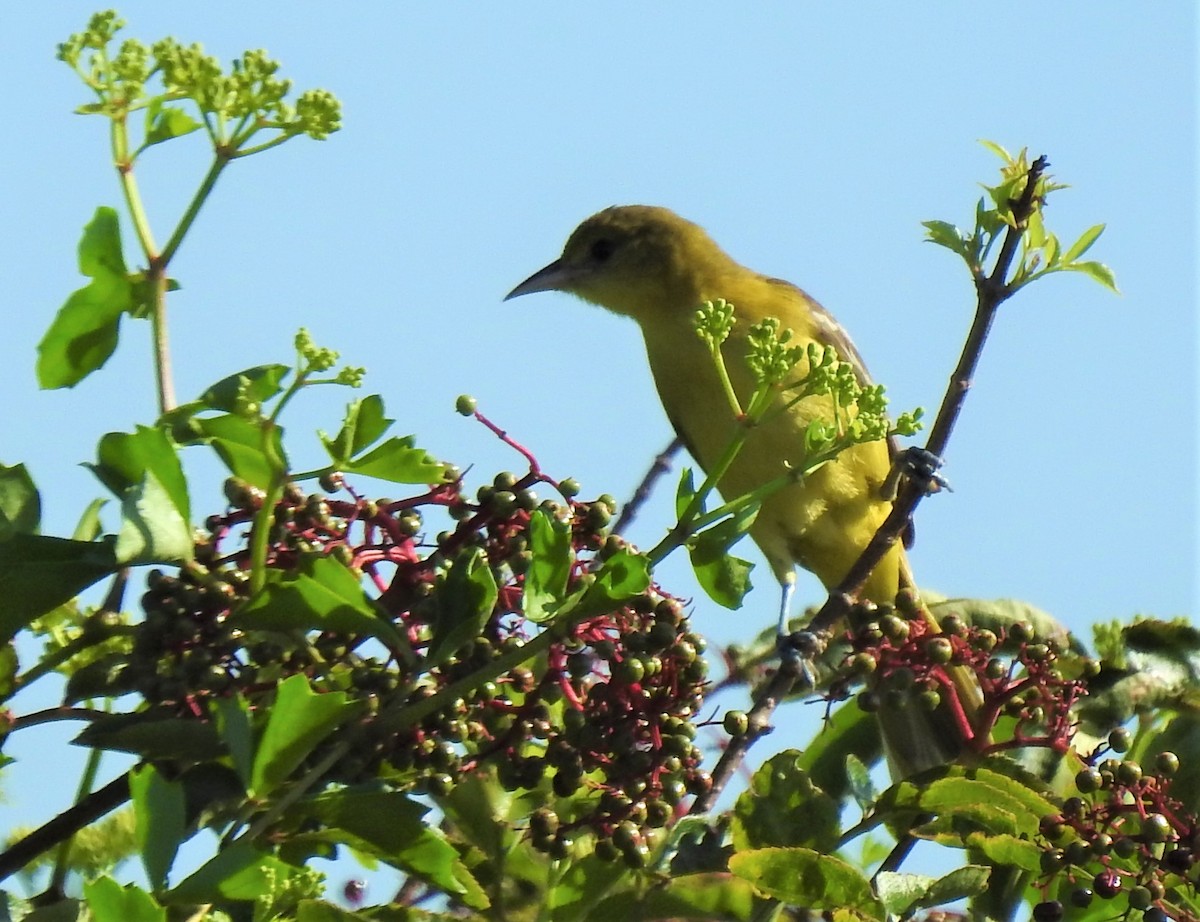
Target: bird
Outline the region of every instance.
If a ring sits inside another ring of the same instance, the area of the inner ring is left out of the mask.
[[[842,325],[802,288],[744,267],[725,252],[702,227],[659,205],[625,205],[606,208],[583,221],[570,235],[559,257],[514,287],[505,300],[540,292],[563,291],[635,321],[641,330],[654,383],[671,425],[701,468],[711,470],[734,438],[739,426],[710,351],[693,326],[697,309],[705,302],[723,299],[734,306],[734,328],[721,347],[723,360],[741,406],[745,406],[755,382],[744,360],[751,326],[770,317],[792,332],[791,344],[833,346],[864,387],[871,382],[864,361]],[[782,587],[781,620],[786,616],[798,565],[816,576],[829,591],[838,585],[891,510],[889,485],[895,451],[894,441],[882,439],[850,446],[831,461],[765,497],[749,531]],[[815,418],[833,419],[830,397],[811,396],[766,417],[746,434],[744,446],[716,486],[726,500],[742,496],[804,464],[806,427]],[[903,546],[897,541],[876,566],[859,592],[858,600],[889,606],[912,578]],[[805,358],[795,372],[802,376],[808,364]]]

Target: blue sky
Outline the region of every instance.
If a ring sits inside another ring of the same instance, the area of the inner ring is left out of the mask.
[[[1101,619],[1193,614],[1197,601],[1196,20],[1190,4],[777,4],[745,9],[713,4],[357,5],[338,17],[312,4],[141,1],[120,6],[130,36],[198,41],[222,59],[265,46],[299,87],[328,87],[344,101],[344,129],[323,144],[302,139],[228,169],[172,269],[183,286],[170,303],[178,392],[185,399],[223,375],[260,362],[287,361],[298,326],[370,372],[364,393],[382,393],[398,427],[439,456],[487,476],[519,461],[452,407],[461,391],[533,451],[551,474],[578,477],[586,493],[627,496],[668,436],[634,325],[560,294],[500,303],[505,291],[556,256],[570,230],[590,213],[613,203],[664,204],[702,224],[740,262],[801,284],[844,322],[895,406],[936,408],[973,312],[973,292],[961,262],[921,240],[923,219],[970,220],[980,181],[993,182],[997,163],[976,138],[1046,154],[1069,189],[1054,196],[1046,221],[1066,240],[1099,221],[1109,228],[1092,252],[1116,270],[1121,297],[1077,276],[1052,277],[1004,305],[946,460],[954,491],[922,506],[913,563],[919,583],[953,595],[1023,598],[1085,633]],[[1,240],[6,360],[0,368],[0,463],[25,462],[42,489],[47,533],[68,534],[84,505],[104,491],[83,467],[101,434],[154,420],[147,326],[126,323],[121,350],[102,371],[71,391],[39,392],[33,377],[35,348],[58,305],[77,286],[74,244],[97,205],[120,203],[102,120],[71,114],[87,92],[54,56],[55,44],[85,24],[91,5],[66,0],[13,7],[5,14],[8,142],[0,146]],[[199,135],[148,152],[139,172],[158,239],[164,239],[206,166]],[[748,606],[733,618],[706,601],[682,562],[665,566],[659,580],[696,603],[696,622],[720,643],[755,632],[772,619],[776,592],[764,566]],[[314,396],[292,419],[292,457],[301,468],[318,459],[312,428],[336,429],[348,393]],[[59,793],[33,803],[14,785],[0,823],[40,821],[75,787],[65,775]],[[199,517],[221,506],[218,472],[195,462],[192,503]],[[665,494],[644,511],[630,537],[649,547],[671,522]],[[30,758],[63,737],[46,732],[13,750]],[[809,579],[798,595],[811,604],[820,588]]]

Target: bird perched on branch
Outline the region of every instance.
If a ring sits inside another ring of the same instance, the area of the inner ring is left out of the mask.
[[[732,441],[738,425],[710,350],[693,325],[700,304],[722,298],[734,305],[735,328],[722,346],[724,363],[743,407],[755,383],[744,362],[749,328],[771,317],[793,331],[791,344],[833,346],[841,360],[850,363],[862,385],[870,383],[864,363],[841,325],[799,287],[745,268],[725,253],[702,228],[665,208],[639,205],[610,207],[583,221],[570,236],[560,257],[516,286],[505,299],[543,291],[566,291],[638,322],[656,386],[669,420],[695,460],[710,471]],[[750,531],[783,587],[785,609],[798,564],[816,575],[829,590],[838,585],[890,511],[891,503],[883,488],[893,467],[887,439],[851,446],[822,467],[766,496]],[[831,399],[813,395],[766,419],[747,434],[745,444],[717,486],[726,499],[741,496],[804,464],[805,432],[813,418],[833,419]],[[874,569],[858,597],[879,604],[892,603],[901,587],[911,584],[903,547],[897,542]],[[804,359],[796,373],[803,374],[808,364]]]

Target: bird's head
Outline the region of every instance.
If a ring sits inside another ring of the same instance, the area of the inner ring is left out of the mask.
[[[560,257],[519,284],[506,296],[506,300],[530,293],[554,290],[568,292],[613,311],[642,321],[654,318],[664,312],[689,311],[699,306],[704,290],[733,264],[701,227],[660,206],[612,206],[586,219],[570,236]]]

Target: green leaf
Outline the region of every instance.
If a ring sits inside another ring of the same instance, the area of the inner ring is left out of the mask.
[[[16,533],[36,534],[39,528],[41,510],[39,493],[24,464],[18,464],[10,467],[0,464],[0,540],[6,540]]]
[[[181,519],[187,522],[190,518],[190,504],[186,480],[177,451],[164,430],[138,425],[133,433],[110,432],[101,438],[97,451],[97,463],[89,466],[97,478],[119,498],[124,499],[130,490],[140,489],[144,486],[146,473],[152,474],[166,494]]]
[[[746,593],[752,588],[749,575],[754,566],[749,562],[731,555],[728,550],[747,533],[757,514],[759,506],[755,504],[744,508],[688,540],[688,548],[693,568],[701,585],[712,600],[729,609],[740,609]]]
[[[134,433],[107,433],[98,445],[98,462],[89,468],[121,501],[123,517],[115,548],[118,562],[122,564],[162,562],[174,563],[191,559],[194,547],[190,523],[190,504],[186,481],[175,447],[162,429],[139,426]]]
[[[995,834],[1033,837],[1043,816],[1055,812],[1055,805],[1024,782],[987,768],[964,769],[958,766],[947,766],[943,776],[919,786],[904,782],[890,788],[879,801],[880,811],[898,810],[906,814],[912,811],[935,814],[936,820],[923,827],[944,842],[961,842],[964,835],[977,830]]]
[[[1103,263],[1086,261],[1073,263],[1064,261],[1060,268],[1065,271],[1071,271],[1083,273],[1101,284],[1115,293],[1119,293],[1113,270]]]
[[[1014,162],[1011,154],[1003,147],[995,142],[985,139],[978,139],[978,143],[986,149],[992,152],[1007,164]]]
[[[644,591],[650,584],[649,560],[643,555],[623,548],[603,561],[592,583],[570,609],[572,617],[584,617],[593,613],[598,614],[610,611]]]
[[[288,632],[316,630],[373,635],[390,644],[404,644],[394,626],[377,612],[364,590],[358,576],[335,558],[314,552],[301,555],[295,569],[287,572],[273,570],[267,574],[267,585],[236,612],[230,619],[236,626]]]
[[[1085,253],[1092,246],[1105,230],[1106,224],[1097,224],[1086,230],[1067,251],[1062,258],[1065,263],[1072,263]]]
[[[204,903],[225,900],[251,901],[269,892],[276,882],[295,872],[294,868],[258,850],[249,842],[240,840],[223,850],[169,892],[168,896],[173,904]]]
[[[873,896],[869,882],[861,872],[843,860],[806,848],[766,848],[735,853],[729,860],[729,870],[768,896],[815,911],[850,910],[861,918],[883,920],[886,915],[885,909]]]
[[[486,896],[460,859],[457,851],[438,830],[424,819],[429,809],[400,792],[345,790],[322,794],[301,805],[299,809],[348,836],[338,835],[337,839],[434,884],[440,890],[455,895],[473,908],[482,909],[489,905]]]
[[[211,442],[213,448],[233,475],[262,490],[269,489],[277,473],[274,458],[279,458],[286,466],[286,456],[282,443],[282,427],[271,426],[268,437],[272,443],[270,453],[264,447],[264,421],[231,413],[220,416],[195,420],[195,425],[202,435]]]
[[[92,922],[166,922],[167,914],[166,909],[155,902],[152,896],[131,883],[123,887],[109,876],[103,876],[84,883],[83,892]]]
[[[681,519],[694,499],[696,494],[693,471],[686,466],[681,472],[675,500],[675,514],[677,518]]]
[[[281,364],[269,364],[246,369],[222,379],[208,388],[195,403],[188,406],[231,413],[238,409],[239,395],[245,400],[263,403],[277,395],[282,389],[282,382],[292,370],[288,366]]]
[[[202,127],[202,123],[195,120],[183,109],[177,106],[164,106],[165,96],[156,96],[149,102],[146,112],[145,137],[142,145],[143,149],[162,142],[191,133]]]
[[[554,614],[566,591],[574,557],[571,545],[571,529],[569,523],[561,520],[544,509],[538,508],[530,515],[529,534],[531,559],[523,581],[523,610],[526,617],[537,624],[546,621]]]
[[[869,768],[852,752],[846,755],[846,777],[849,781],[850,793],[860,808],[865,814],[879,796],[871,777]]]
[[[94,278],[109,275],[125,277],[128,272],[123,257],[117,211],[110,207],[102,206],[97,208],[92,220],[85,228],[78,247],[78,268],[82,275]]]
[[[135,307],[133,284],[127,275],[122,255],[117,214],[112,208],[99,207],[84,232],[77,251],[80,272],[93,280],[87,285],[71,294],[58,313],[38,346],[37,375],[40,387],[47,389],[73,386],[105,363],[116,348],[120,316]]]
[[[335,438],[330,439],[323,432],[319,434],[320,439],[330,456],[335,468],[342,469],[352,458],[381,437],[395,421],[384,416],[383,401],[377,394],[349,403],[341,429]]]
[[[72,387],[88,375],[103,366],[117,347],[120,316],[133,307],[132,289],[127,280],[104,276],[71,294],[61,308],[37,347],[38,357],[36,369],[39,386],[44,389]]]
[[[966,258],[968,254],[968,240],[958,227],[949,222],[936,220],[921,222],[927,231],[926,241],[946,248]]]
[[[81,515],[72,535],[73,540],[85,542],[93,542],[99,538],[103,530],[99,515],[101,509],[107,504],[107,500],[98,498],[91,501]]]
[[[254,742],[248,702],[239,693],[231,697],[221,697],[216,700],[216,728],[230,755],[232,763],[244,785],[248,788],[251,784],[254,760]]]
[[[795,750],[787,750],[772,757],[753,774],[748,789],[740,795],[734,807],[732,834],[735,851],[742,851],[771,846],[808,846],[823,852],[831,852],[836,848],[840,832],[839,821],[840,810],[836,802],[815,785],[808,774],[800,767],[801,753]]]
[[[991,868],[968,865],[939,878],[918,874],[881,871],[875,878],[876,892],[891,916],[907,917],[917,910],[939,906],[976,896],[987,888]]]
[[[137,690],[137,683],[131,671],[126,668],[129,661],[129,652],[124,651],[117,653],[110,653],[71,669],[63,696],[63,704],[71,705],[87,699],[120,696]]]
[[[1029,839],[1005,834],[994,835],[977,832],[968,835],[964,840],[967,846],[980,852],[995,864],[1013,866],[1029,872],[1040,872],[1040,861],[1043,850],[1037,843]]]
[[[17,534],[5,541],[0,541],[0,642],[7,642],[34,619],[51,611],[97,581],[120,568],[115,555],[113,541],[87,542],[36,535]]]
[[[423,449],[414,447],[414,437],[391,437],[366,455],[351,460],[340,466],[344,472],[361,474],[396,483],[411,484],[433,484],[445,482],[448,468]]]
[[[177,782],[167,781],[152,765],[141,765],[132,770],[129,777],[130,792],[137,822],[136,837],[148,880],[156,891],[166,887],[167,876],[179,847],[185,836],[185,800],[183,786]]]
[[[748,882],[721,872],[708,872],[674,876],[645,892],[626,890],[604,900],[587,913],[588,922],[629,922],[633,920],[698,920],[717,919],[749,922],[756,918],[756,902],[754,888]]]
[[[314,748],[337,728],[363,711],[366,702],[348,700],[345,692],[314,693],[303,675],[296,674],[284,680],[277,686],[276,697],[254,761],[251,786],[257,796],[266,795],[285,781]]]
[[[498,588],[484,551],[477,546],[461,553],[449,568],[436,593],[437,609],[426,664],[430,667],[440,664],[466,644],[479,636],[492,613],[498,597]]]
[[[72,742],[92,748],[132,753],[147,759],[169,759],[198,762],[215,759],[224,755],[224,749],[215,730],[210,724],[193,721],[184,721],[168,709],[162,708],[126,714],[113,714],[95,720],[81,731]]]
[[[153,474],[148,472],[142,484],[128,491],[122,499],[122,520],[115,546],[117,561],[123,565],[156,563],[181,563],[190,559],[194,553],[194,539],[188,520],[180,514],[172,499]]]

